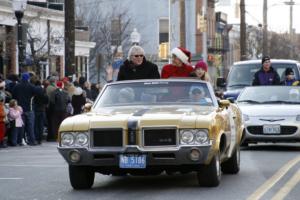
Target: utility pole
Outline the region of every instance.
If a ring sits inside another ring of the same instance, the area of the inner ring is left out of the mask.
[[[290,6],[290,14],[289,19],[290,17],[289,22],[289,33],[292,39],[293,29],[293,7],[295,4],[296,3],[292,0],[288,1],[290,2],[284,2],[285,4]]]
[[[185,48],[186,46],[186,25],[185,20],[186,22],[185,11],[185,0],[180,0],[180,6],[179,4],[180,8],[180,46]]]
[[[268,9],[267,4],[268,6],[267,0],[264,0],[263,5],[263,56],[268,55],[268,38],[267,21],[267,15]]]
[[[207,26],[208,26],[206,22],[207,22],[207,0],[203,0],[202,3],[202,13],[204,21],[204,25],[205,27],[202,33],[202,51],[203,61],[206,62],[207,62],[207,56],[208,58],[207,51]]]
[[[246,31],[245,14],[245,0],[240,0],[240,59],[242,60],[246,60]]]
[[[65,3],[65,76],[71,76],[75,74],[75,14],[74,10],[75,4],[74,0],[66,0]]]

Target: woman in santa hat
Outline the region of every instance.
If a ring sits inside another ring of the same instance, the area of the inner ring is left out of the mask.
[[[187,50],[181,47],[176,47],[178,48],[174,48],[171,52],[172,56],[172,64],[168,64],[162,67],[161,78],[180,77],[189,77],[191,72],[193,71],[193,67],[190,65],[191,57],[191,53]]]
[[[195,66],[194,70],[191,74],[191,77],[195,77],[199,78],[199,79],[204,81],[211,82],[211,79],[208,73],[208,66],[205,61],[201,60],[200,61],[199,60]]]

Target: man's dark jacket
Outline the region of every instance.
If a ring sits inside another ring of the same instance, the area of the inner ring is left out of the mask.
[[[127,60],[121,66],[118,74],[117,81],[126,80],[146,79],[158,79],[161,77],[160,76],[157,65],[154,64],[148,61],[144,58],[143,62],[141,65],[137,66],[134,65],[131,61]]]
[[[16,85],[13,89],[13,98],[17,100],[19,105],[21,106],[24,112],[28,112],[33,110],[32,105],[33,107],[32,97],[35,95],[42,94],[43,90],[42,88],[39,88],[33,85],[27,81],[23,80],[21,80],[21,82]]]
[[[280,78],[276,70],[275,71],[273,67],[270,67],[270,70],[267,72],[264,71],[263,68],[262,68],[254,74],[254,78],[252,84],[253,86],[258,85],[280,85]]]

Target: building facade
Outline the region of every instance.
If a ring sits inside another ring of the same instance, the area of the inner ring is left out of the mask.
[[[22,40],[27,43],[26,47],[25,70],[39,72],[42,79],[55,72],[58,73],[60,77],[64,77],[65,72],[64,57],[64,11],[39,7],[40,6],[27,5],[22,22],[24,26]],[[17,33],[16,24],[17,22],[12,8],[11,1],[3,0],[0,3],[0,73],[5,76],[11,73],[20,74],[18,62]],[[89,41],[89,31],[76,30],[78,34],[75,40],[76,72],[75,76],[84,76],[89,77],[89,69],[88,65],[89,61],[89,50],[94,47],[95,43]],[[39,59],[39,63],[34,63],[37,57]]]

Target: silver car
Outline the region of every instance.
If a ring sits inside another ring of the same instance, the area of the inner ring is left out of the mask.
[[[243,116],[244,129],[243,136],[243,141],[242,145],[246,146],[250,143],[265,142],[300,142],[300,86],[258,86],[256,87],[247,87],[242,91],[237,100],[237,103],[242,112]]]

